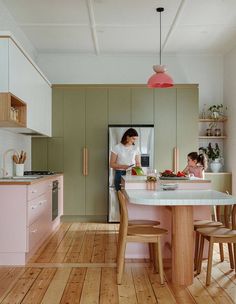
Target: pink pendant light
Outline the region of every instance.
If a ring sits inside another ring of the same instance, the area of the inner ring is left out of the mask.
[[[169,76],[166,72],[166,69],[164,65],[161,65],[161,12],[165,11],[164,10],[164,8],[160,7],[155,10],[160,13],[160,49],[159,53],[160,59],[160,65],[155,65],[154,64],[153,69],[155,73],[149,79],[147,85],[150,88],[164,88],[173,87],[173,80],[170,75]]]

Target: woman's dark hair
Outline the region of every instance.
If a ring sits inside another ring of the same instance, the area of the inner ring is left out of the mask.
[[[127,143],[127,139],[128,135],[130,137],[137,137],[138,135],[138,134],[136,130],[132,128],[129,128],[123,135],[121,141],[121,143],[125,145]]]
[[[202,165],[204,170],[208,169],[207,168],[207,159],[205,155],[203,154],[199,154],[196,152],[192,152],[188,154],[188,157],[192,160],[196,160],[198,164]]]

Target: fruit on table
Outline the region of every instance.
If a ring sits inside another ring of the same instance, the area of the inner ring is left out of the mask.
[[[165,177],[186,177],[186,174],[183,172],[182,171],[178,171],[176,175],[172,170],[165,170],[164,172],[160,172],[160,176]]]
[[[184,172],[180,171],[178,171],[176,175],[178,177],[185,177],[186,176]]]
[[[157,180],[158,179],[154,176],[147,176],[147,182],[156,182]]]

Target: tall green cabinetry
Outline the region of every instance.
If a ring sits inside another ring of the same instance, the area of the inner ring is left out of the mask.
[[[187,158],[187,154],[192,151],[197,151],[198,147],[197,139],[198,135],[198,90],[197,86],[181,87],[174,88],[155,90],[154,100],[155,140],[155,166],[160,172],[166,169],[183,170],[186,165]]]
[[[173,167],[173,147],[179,147],[180,169],[186,165],[186,153],[197,149],[198,87],[194,85],[179,86],[169,89],[150,89],[143,85],[99,85],[84,85],[53,86],[52,130],[53,138],[32,138],[32,170],[52,170],[64,173],[64,220],[105,221],[107,216],[108,172],[108,157],[107,153],[108,141],[108,124],[155,124],[155,166],[159,171]]]

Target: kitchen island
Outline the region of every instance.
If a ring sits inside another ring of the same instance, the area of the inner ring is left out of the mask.
[[[177,285],[191,285],[193,282],[193,260],[194,242],[193,219],[193,206],[202,206],[225,205],[236,204],[236,197],[212,190],[183,190],[167,191],[139,190],[125,189],[124,192],[129,203],[137,205],[152,206],[162,206],[171,207],[171,231],[172,271],[172,282]]]

